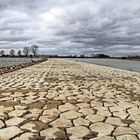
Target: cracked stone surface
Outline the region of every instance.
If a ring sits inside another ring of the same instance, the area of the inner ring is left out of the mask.
[[[127,124],[123,123],[124,122],[120,120],[122,119],[113,117],[109,117],[106,119],[106,123],[117,126],[127,126]]]
[[[126,134],[128,135],[122,135],[115,138],[118,140],[138,140],[136,136],[134,135]]]
[[[73,122],[75,126],[89,126],[90,122],[88,120],[81,118],[77,118],[79,119],[75,119]]]
[[[58,119],[54,121],[51,123],[49,123],[53,126],[58,127],[71,127],[72,126],[72,122],[70,120],[62,118],[58,118]]]
[[[40,132],[41,136],[45,136],[45,140],[56,139],[56,138],[60,139],[65,140],[67,139],[64,131],[60,129],[56,128],[48,128],[50,129],[46,129]]]
[[[131,127],[131,128],[135,130],[139,135],[140,133],[140,122],[137,122],[137,121],[129,126]]]
[[[27,132],[28,133],[25,133],[20,136],[15,138],[14,140],[28,140],[40,138],[37,136],[39,135],[35,133],[31,133]]]
[[[68,119],[72,119],[70,120],[75,119],[79,117],[83,115],[82,114],[78,112],[71,110],[72,111],[65,112],[60,114],[60,117]]]
[[[59,109],[62,113],[63,112],[71,110],[75,110],[78,111],[79,107],[69,103],[65,103],[67,104],[61,105],[60,104]]]
[[[9,73],[0,75],[0,139],[5,140],[5,139],[16,140],[28,139],[39,140],[48,140],[52,139],[61,140],[103,140],[136,140],[140,139],[140,73],[126,71],[124,70],[119,70],[102,66],[71,61],[64,59],[48,59],[47,61],[36,65]]]
[[[115,128],[111,125],[106,123],[98,122],[99,123],[95,123],[90,126],[90,129],[95,132],[98,132],[98,136],[106,136],[110,134],[111,134],[111,133],[114,129]]]
[[[87,119],[91,122],[93,123],[98,122],[104,122],[102,121],[106,118],[104,116],[100,115],[89,115],[85,118]]]
[[[15,116],[19,117],[23,115],[23,114],[27,112],[26,110],[15,110],[7,114],[10,116]]]
[[[126,134],[137,134],[132,128],[126,127],[117,127],[113,134],[115,136]]]
[[[108,136],[103,136],[99,137],[90,139],[91,140],[115,140],[115,138]]]
[[[36,128],[35,130],[36,125],[33,123],[27,123],[20,127],[20,128],[25,130],[29,130],[31,132],[37,132]]]
[[[6,139],[10,139],[23,132],[19,129],[19,128],[15,126],[10,126],[12,127],[8,127],[6,128],[0,129],[0,139],[5,140]]]
[[[23,124],[23,122],[25,119],[17,117],[15,117],[10,119],[9,119],[6,121],[5,122],[7,126],[20,125],[22,122]]]
[[[4,125],[3,121],[0,120],[0,128],[4,127]]]
[[[67,131],[68,135],[70,135],[70,138],[71,140],[76,139],[82,138],[90,133],[90,131],[87,127],[81,126],[77,126],[69,128],[65,131]]]

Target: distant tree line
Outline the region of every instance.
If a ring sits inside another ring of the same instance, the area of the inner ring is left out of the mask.
[[[3,57],[10,57],[8,56],[13,57],[36,57],[38,54],[39,46],[37,45],[33,45],[30,47],[24,47],[23,50],[18,50],[16,54],[16,51],[13,49],[12,48],[9,52],[9,54],[5,54],[5,51],[4,50],[0,50],[0,56]]]
[[[110,56],[105,54],[91,54],[90,57],[93,58],[110,58]]]
[[[63,56],[55,55],[42,55],[43,57],[56,58],[112,58],[108,55],[102,54],[92,54],[89,56],[87,56],[83,54],[79,55],[67,55]]]
[[[127,55],[129,56],[120,57],[123,59],[140,59],[140,55]]]
[[[79,55],[61,55],[63,56],[59,55],[55,54],[56,55],[41,55],[39,56],[50,58],[102,58],[117,59],[131,59],[140,60],[140,55],[122,56],[123,57],[119,56],[121,57],[113,56],[114,57],[104,54],[91,54],[88,56],[83,54]]]
[[[86,56],[83,54],[82,54],[78,56],[76,55],[70,57],[77,58],[110,58],[110,56],[105,54],[90,54],[90,56]]]
[[[71,55],[68,57],[73,58],[110,58],[110,56],[105,54],[90,54],[90,56],[87,56],[83,54],[82,54],[78,56],[76,55]]]

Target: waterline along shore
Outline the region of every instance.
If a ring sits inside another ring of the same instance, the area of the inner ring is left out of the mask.
[[[4,67],[0,67],[0,75],[3,74],[15,71],[16,70],[28,67],[33,65],[38,64],[42,62],[46,61],[46,59],[39,59],[37,60],[32,60],[28,62],[24,62],[20,64],[16,64],[9,66]],[[19,57],[19,59],[20,59],[20,58]]]
[[[140,140],[140,73],[122,70],[89,64],[62,59],[48,59],[47,61],[9,73],[0,75],[0,139],[3,140],[7,139],[18,140],[40,139],[41,140],[108,140],[121,140],[125,139],[136,140]]]

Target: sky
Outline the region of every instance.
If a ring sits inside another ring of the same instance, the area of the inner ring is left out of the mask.
[[[140,55],[140,0],[0,0],[0,50],[4,49],[5,50],[13,49],[18,50],[36,43],[39,47],[39,53],[43,54],[74,55],[85,54],[85,55],[101,53],[107,54],[113,56]]]

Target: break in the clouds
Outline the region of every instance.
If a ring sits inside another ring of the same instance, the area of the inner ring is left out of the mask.
[[[46,0],[0,0],[0,49],[11,49],[15,48],[16,50],[21,49],[26,46],[30,46],[32,44],[38,44],[40,47],[40,53],[49,54],[62,54],[60,55],[79,54],[104,53],[112,55],[127,55],[140,54],[140,0],[116,0],[118,1],[110,0]]]

